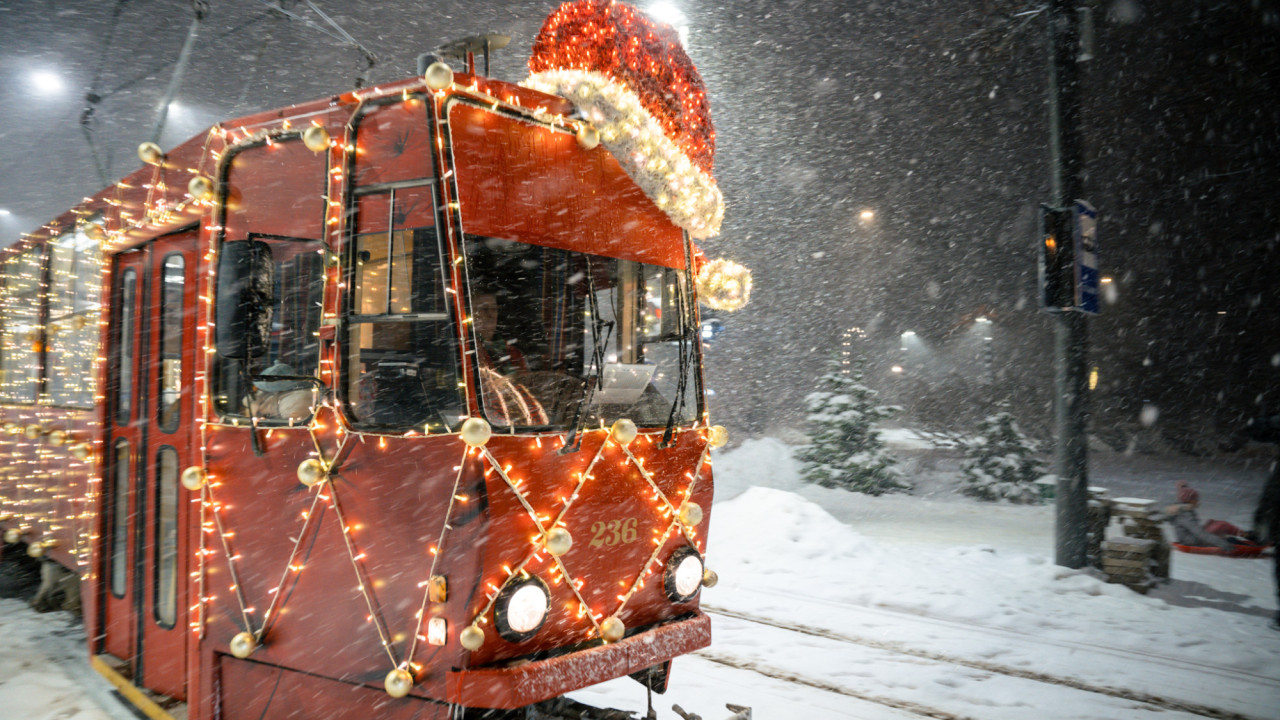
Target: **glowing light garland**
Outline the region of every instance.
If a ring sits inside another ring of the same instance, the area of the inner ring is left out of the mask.
[[[679,531],[690,546],[702,554],[694,522],[686,522],[678,508],[660,488],[652,474],[644,466],[643,460],[635,456],[628,446],[605,437],[585,470],[578,474],[572,492],[561,500],[561,507],[553,519],[538,514],[521,482],[511,477],[508,470],[487,447],[482,450],[491,470],[497,472],[534,524],[539,533],[531,539],[532,547],[517,564],[504,566],[508,574],[500,583],[488,585],[487,602],[474,617],[472,626],[487,624],[489,614],[503,589],[516,578],[526,573],[529,566],[539,561],[547,551],[544,544],[549,528],[567,528],[566,517],[579,498],[586,483],[594,478],[592,472],[610,447],[621,447],[627,459],[623,461],[638,470],[652,492],[652,499],[662,520],[669,520],[661,534],[654,532],[654,549],[632,579],[623,583],[626,592],[617,596],[618,606],[609,614],[592,610],[582,594],[583,581],[574,579],[560,556],[547,552],[552,561],[551,577],[555,585],[565,584],[577,600],[579,608],[577,617],[589,621],[587,638],[606,637],[607,620],[617,622],[631,598],[644,586],[646,578],[655,570],[655,566],[672,533]],[[694,468],[684,476],[689,481],[682,493],[685,500],[691,497],[703,468],[707,466],[711,447],[710,442],[704,448]],[[638,436],[650,443],[662,433]]]

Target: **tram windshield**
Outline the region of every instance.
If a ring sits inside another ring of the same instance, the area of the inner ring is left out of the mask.
[[[665,426],[672,417],[677,424],[691,423],[697,416],[696,348],[690,340],[679,271],[667,267],[503,239],[469,236],[466,244],[472,337],[482,410],[490,423],[498,427],[551,427],[596,426],[627,417],[640,426]]]

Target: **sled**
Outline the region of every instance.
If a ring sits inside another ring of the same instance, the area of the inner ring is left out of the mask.
[[[1217,555],[1246,558],[1258,557],[1273,546],[1270,544],[1244,543],[1236,544],[1229,548],[1225,549],[1213,546],[1195,546],[1176,543],[1170,543],[1177,551],[1192,554]]]

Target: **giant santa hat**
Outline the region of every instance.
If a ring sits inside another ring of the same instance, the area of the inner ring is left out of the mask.
[[[705,86],[671,26],[655,22],[629,4],[607,0],[577,0],[564,4],[548,17],[537,37],[529,63],[531,75],[522,85],[568,98],[599,132],[600,138],[628,174],[673,221],[699,240],[718,235],[724,211],[723,199],[712,174],[715,138]]]

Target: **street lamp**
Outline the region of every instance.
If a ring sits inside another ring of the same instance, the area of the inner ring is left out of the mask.
[[[867,224],[875,220],[875,211],[869,208],[867,208],[860,211],[859,215],[859,219],[862,223]]]
[[[60,94],[62,92],[64,85],[62,78],[54,72],[46,70],[38,70],[31,73],[29,78],[32,85],[39,94],[49,96]]]
[[[672,3],[664,0],[648,5],[646,11],[653,19],[669,25],[676,30],[681,44],[687,47],[688,41],[689,23],[688,19],[681,10]]]

